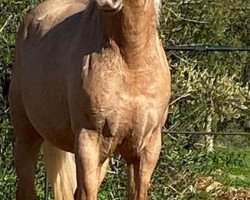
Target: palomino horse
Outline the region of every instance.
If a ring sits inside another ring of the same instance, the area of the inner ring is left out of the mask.
[[[10,95],[11,115],[15,132],[16,141],[15,146],[15,162],[18,178],[17,200],[32,200],[36,199],[34,188],[34,177],[36,160],[41,145],[45,140],[46,168],[57,200],[69,200],[73,199],[82,200],[96,200],[98,189],[104,177],[111,154],[118,153],[126,160],[128,167],[128,199],[133,200],[147,200],[147,192],[151,176],[159,157],[161,142],[161,129],[166,119],[170,94],[170,75],[168,65],[163,48],[157,34],[157,24],[159,0],[91,0],[87,3],[82,0],[46,0],[29,13],[21,27],[17,36],[15,64],[10,89]]]

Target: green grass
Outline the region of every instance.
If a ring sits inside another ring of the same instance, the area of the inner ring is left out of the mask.
[[[222,167],[221,171],[222,171],[220,175],[219,175],[215,173],[214,178],[217,182],[218,181],[224,185],[229,187],[242,188],[250,188],[250,148],[242,148],[244,149],[236,148],[228,148],[224,149],[221,149],[222,152],[226,152],[236,156],[242,156],[242,158],[244,162],[239,163],[235,162],[236,163],[231,163],[228,165]]]

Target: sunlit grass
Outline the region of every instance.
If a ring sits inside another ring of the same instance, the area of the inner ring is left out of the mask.
[[[234,152],[236,154],[240,154],[244,156],[244,161],[245,161],[244,165],[239,166],[235,165],[231,166],[233,165],[226,166],[223,170],[222,168],[222,174],[219,176],[214,175],[215,180],[217,180],[226,186],[238,188],[250,188],[250,148],[242,148],[244,149],[236,148],[229,148],[231,149],[226,148],[228,149],[223,149],[223,151],[232,152],[230,153]]]

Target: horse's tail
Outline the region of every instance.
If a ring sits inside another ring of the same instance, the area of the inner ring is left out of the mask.
[[[49,143],[45,141],[45,151],[44,155],[45,159],[45,165],[48,178],[54,192],[55,198],[57,200],[74,200],[74,194],[76,187],[77,183],[76,182],[76,166],[75,161],[74,154],[60,150]]]

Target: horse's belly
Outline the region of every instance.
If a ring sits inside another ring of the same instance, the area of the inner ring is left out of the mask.
[[[50,142],[54,145],[63,150],[69,151],[73,151],[74,145],[74,135],[71,129],[69,115],[66,109],[62,107],[60,108],[54,108],[59,106],[60,105],[64,105],[59,102],[57,102],[59,104],[54,106],[56,107],[48,106],[44,106],[44,104],[35,104],[35,102],[33,102],[28,105],[29,106],[25,106],[26,112],[30,121],[39,134],[46,140]],[[24,102],[27,103],[29,102]]]
[[[74,141],[74,135],[71,130],[70,117],[68,109],[67,98],[67,94],[66,89],[61,81],[55,77],[52,78],[58,81],[52,82],[44,77],[39,77],[38,73],[35,79],[28,76],[27,81],[23,81],[22,94],[23,101],[26,113],[30,121],[39,134],[44,138],[62,150],[73,151]]]

